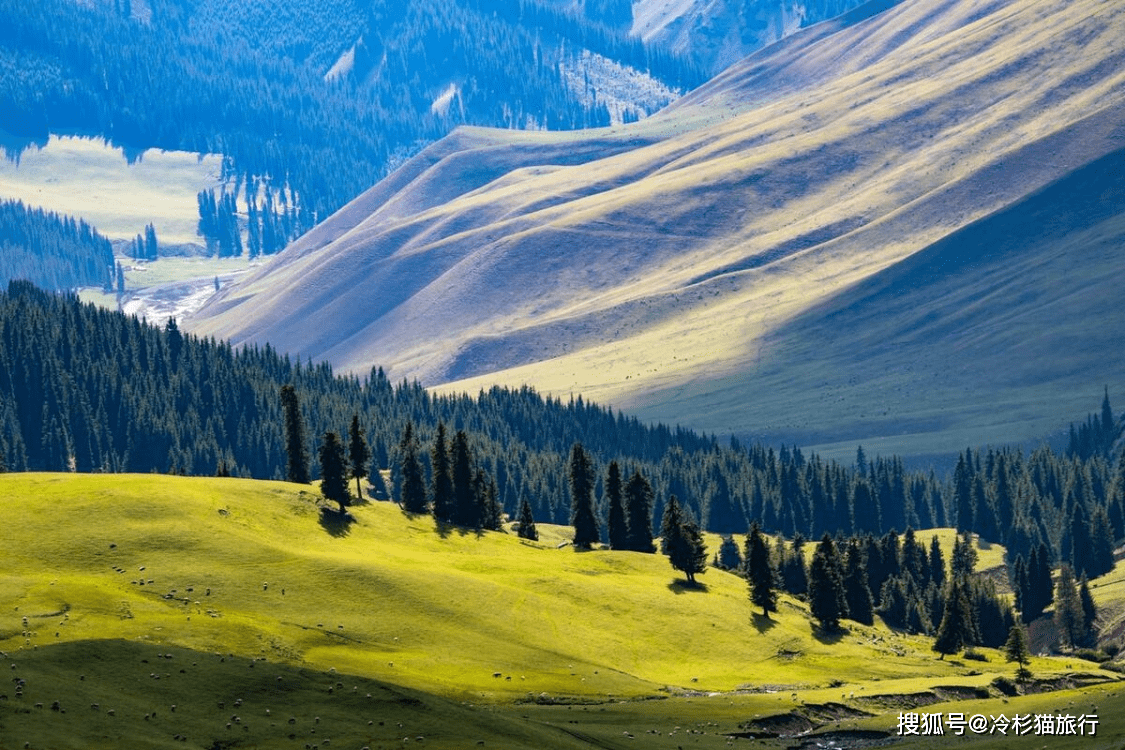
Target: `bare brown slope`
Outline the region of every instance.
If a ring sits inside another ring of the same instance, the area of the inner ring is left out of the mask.
[[[440,143],[340,213],[250,281],[226,293],[189,323],[194,331],[245,341],[263,341],[357,371],[379,363],[398,376],[473,389],[488,382],[525,383],[554,392],[578,391],[649,416],[719,431],[785,433],[820,417],[792,405],[784,388],[771,392],[771,408],[745,407],[762,363],[774,356],[774,332],[800,313],[1120,146],[1125,110],[1125,7],[1096,0],[913,0],[868,17],[821,24],[754,55],[658,116],[629,127],[585,133],[530,134],[463,130]],[[863,352],[849,350],[828,365],[843,373],[863,362]],[[824,428],[837,436],[856,424],[856,414],[842,414]],[[1041,404],[1038,415],[1057,414],[1052,404]]]

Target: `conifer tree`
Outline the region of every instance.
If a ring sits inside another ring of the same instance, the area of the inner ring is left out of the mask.
[[[483,486],[478,487],[474,480],[473,461],[467,435],[463,430],[458,430],[453,439],[451,446],[451,471],[453,490],[453,522],[457,525],[469,528],[476,528],[481,524],[480,508],[481,504],[480,495],[484,490]]]
[[[625,507],[627,517],[628,533],[627,549],[638,552],[651,553],[656,552],[652,539],[652,517],[653,495],[651,485],[637,470],[626,484],[624,489]]]
[[[539,535],[534,520],[530,504],[526,496],[522,496],[519,515],[519,525],[518,536],[532,541],[538,541]]]
[[[762,608],[762,615],[769,620],[769,612],[777,612],[777,595],[775,589],[776,574],[772,564],[768,543],[755,520],[751,526],[746,541],[745,559],[750,598],[753,604]]]
[[[847,604],[844,590],[842,566],[834,542],[826,532],[818,544],[813,556],[809,571],[809,602],[812,615],[818,622],[821,628],[827,631],[836,630],[840,620],[848,615]]]
[[[284,413],[286,438],[287,466],[287,481],[297,483],[307,484],[310,482],[307,449],[305,444],[304,423],[300,412],[298,400],[294,387],[288,384],[281,387],[280,395]]]
[[[968,578],[974,571],[977,559],[977,553],[971,532],[962,532],[956,537],[950,565],[952,578],[955,580]]]
[[[1031,655],[1025,630],[1018,622],[1011,627],[1008,638],[1004,646],[1004,651],[1008,662],[1018,662],[1017,679],[1025,680],[1031,677],[1031,672],[1027,668]]]
[[[696,575],[706,572],[706,551],[701,532],[698,526],[681,507],[676,496],[671,495],[663,513],[661,527],[662,553],[668,557],[673,568],[684,573],[689,583],[694,584]]]
[[[399,447],[401,458],[401,494],[400,501],[405,510],[412,513],[424,513],[427,509],[427,503],[425,481],[421,464],[418,458],[419,446],[413,432],[413,423],[408,421],[405,428]]]
[[[449,523],[453,521],[455,510],[453,483],[449,452],[446,442],[446,430],[443,422],[439,422],[433,446],[431,450],[431,484],[430,503],[434,518],[440,522]]]
[[[611,549],[619,550],[628,549],[628,526],[626,518],[620,468],[616,461],[610,461],[605,482],[605,496],[608,508],[608,528],[609,544]]]
[[[367,466],[372,456],[364,434],[360,426],[358,414],[353,417],[349,430],[349,445],[348,449],[349,471],[350,477],[355,479],[357,488],[356,497],[362,499],[361,479],[367,476],[368,471]]]
[[[945,561],[938,537],[936,534],[932,536],[929,553],[929,566],[930,570],[929,575],[930,581],[939,588],[944,585],[946,576]]]
[[[965,647],[975,644],[977,640],[971,608],[966,589],[968,584],[964,578],[954,578],[949,586],[942,618],[936,634],[933,649],[941,654],[943,660],[945,655],[954,653]]]
[[[1096,640],[1095,624],[1098,612],[1094,601],[1090,592],[1087,579],[1083,577],[1080,582],[1078,591],[1082,614],[1083,636],[1084,645],[1092,645]]]
[[[598,522],[593,507],[593,494],[594,474],[590,459],[581,443],[575,443],[572,448],[569,464],[568,476],[571,494],[571,522],[575,530],[574,545],[581,549],[588,549],[599,540]]]
[[[781,562],[779,566],[779,574],[785,591],[796,596],[804,596],[808,589],[808,579],[803,549],[805,542],[804,537],[799,533],[794,536],[789,551],[785,551],[783,543],[779,542],[779,552],[781,556]]]
[[[742,571],[744,564],[744,559],[739,550],[738,545],[730,535],[722,538],[721,546],[716,554],[715,566],[730,571]]]
[[[1059,632],[1061,642],[1065,646],[1076,647],[1083,644],[1085,631],[1083,624],[1083,612],[1081,600],[1076,584],[1073,571],[1069,565],[1065,563],[1061,566],[1055,596],[1055,605],[1054,622]]]
[[[322,496],[326,499],[337,503],[342,514],[351,499],[349,494],[346,473],[346,465],[344,448],[335,432],[327,431],[318,451],[321,470],[321,483],[320,488]]]
[[[848,541],[845,553],[844,566],[844,578],[843,582],[848,612],[848,618],[861,624],[870,625],[874,624],[874,612],[873,599],[867,583],[868,579],[864,553],[858,539],[853,538]]]

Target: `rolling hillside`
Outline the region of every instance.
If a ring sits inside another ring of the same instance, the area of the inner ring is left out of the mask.
[[[1078,184],[1092,202],[1121,190],[1114,170],[1087,166],[1123,147],[1125,9],[1092,0],[996,0],[992,2],[913,0],[891,7],[881,1],[805,30],[746,59],[656,116],[629,126],[570,133],[513,133],[464,127],[428,149],[289,248],[275,263],[213,299],[187,326],[198,333],[261,342],[359,372],[378,362],[391,374],[470,393],[487,383],[523,384],[554,393],[578,393],[654,420],[851,452],[857,440],[881,452],[944,453],[973,443],[1030,440],[1062,426],[1123,369],[1125,354],[1105,342],[1120,339],[1125,320],[1095,292],[1120,270],[1118,202],[1099,213],[1050,208],[1050,199]],[[1045,221],[1051,230],[1026,232],[1034,241],[991,249],[991,233],[1011,222]],[[987,257],[961,247],[961,240],[989,249]]]
[[[733,736],[786,727],[892,732],[902,706],[921,705],[928,711],[1013,711],[1102,712],[1098,737],[1057,738],[1052,747],[1114,748],[1125,732],[1119,675],[1068,659],[1033,658],[1038,690],[1064,691],[1005,698],[996,686],[1014,670],[994,650],[982,649],[988,661],[937,660],[928,640],[852,624],[838,635],[824,636],[811,628],[805,604],[786,597],[769,621],[752,613],[743,579],[714,569],[701,578],[704,588],[684,587],[662,556],[558,547],[571,530],[543,525],[541,542],[529,544],[512,534],[437,532],[430,517],[408,517],[389,502],[353,507],[354,522],[342,526],[317,513],[314,488],[276,482],[139,475],[12,474],[0,477],[0,523],[8,530],[0,556],[0,652],[12,671],[0,695],[0,747],[188,747],[287,746],[292,739],[325,747],[400,747],[420,741],[431,747],[634,747],[637,736],[645,747],[727,747]],[[792,741],[765,736],[767,747],[789,747]]]

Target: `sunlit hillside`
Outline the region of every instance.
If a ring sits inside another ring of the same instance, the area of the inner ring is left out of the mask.
[[[1125,92],[1118,40],[1125,34],[1125,9],[1092,0],[1012,0],[990,3],[913,0],[895,6],[869,5],[837,20],[813,26],[743,61],[657,116],[630,126],[579,133],[516,133],[464,128],[432,147],[316,229],[253,278],[219,295],[188,324],[198,333],[263,342],[359,371],[379,362],[392,374],[471,393],[486,383],[524,384],[555,393],[577,392],[647,418],[822,447],[860,442],[883,453],[953,451],[970,444],[1031,439],[1061,427],[1122,370],[1121,317],[1105,310],[1097,285],[1121,272],[1116,245],[1120,171],[1108,167],[1082,189],[1110,201],[1101,215],[1013,207],[1033,194],[1081,181],[1081,167],[1114,151]],[[1049,223],[1050,232],[1026,228],[1028,243],[993,249],[974,221]],[[958,230],[978,245],[968,254],[952,240]],[[893,283],[890,294],[870,297],[869,286]]]

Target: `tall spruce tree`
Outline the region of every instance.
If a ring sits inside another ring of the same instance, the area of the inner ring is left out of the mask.
[[[968,582],[963,578],[953,578],[948,590],[942,618],[936,634],[933,649],[941,654],[943,660],[945,655],[954,653],[977,642],[977,636],[967,590]]]
[[[628,533],[626,549],[639,552],[650,553],[655,552],[652,535],[653,492],[651,486],[639,471],[635,471],[624,487],[625,508],[627,517]]]
[[[868,578],[864,551],[858,539],[852,538],[848,542],[845,552],[843,582],[848,612],[848,619],[870,626],[874,623],[874,611],[873,598],[868,586]]]
[[[352,419],[349,429],[349,443],[348,450],[349,472],[350,477],[355,479],[356,485],[356,498],[362,499],[363,495],[361,485],[361,479],[367,476],[368,471],[367,467],[372,455],[365,436],[360,426],[358,413]]]
[[[840,620],[848,615],[847,606],[843,582],[843,571],[835,544],[830,536],[826,533],[818,544],[813,556],[809,571],[809,601],[811,613],[823,630],[830,631],[837,629]]]
[[[518,521],[519,526],[518,537],[534,541],[538,541],[539,535],[535,523],[531,507],[525,494],[521,499]]]
[[[706,550],[700,529],[688,512],[684,511],[675,495],[671,495],[662,515],[661,529],[662,553],[667,556],[672,567],[684,573],[689,583],[694,584],[696,575],[706,572]]]
[[[446,440],[446,430],[443,422],[439,422],[433,446],[431,450],[431,481],[430,504],[435,519],[444,523],[451,523],[454,518],[455,508],[453,482],[449,451]]]
[[[1004,650],[1007,661],[1018,662],[1017,679],[1025,680],[1031,677],[1031,672],[1027,668],[1031,655],[1025,631],[1021,624],[1017,623],[1011,626],[1008,638],[1004,646]]]
[[[422,466],[418,456],[420,448],[413,431],[413,423],[408,421],[399,445],[401,472],[401,493],[400,502],[405,510],[412,513],[423,513],[427,511],[427,502],[425,480]]]
[[[474,469],[472,456],[467,434],[462,430],[458,430],[453,439],[451,447],[451,472],[453,488],[453,514],[452,519],[455,524],[463,527],[472,528],[478,527],[481,522],[480,508],[481,504],[480,495],[484,488],[476,485],[474,481]]]
[[[621,550],[628,549],[629,536],[628,531],[628,524],[625,513],[623,490],[620,469],[617,461],[611,461],[608,468],[604,486],[606,503],[608,507],[608,532],[610,549]]]
[[[346,464],[344,448],[335,432],[327,430],[318,452],[320,464],[321,481],[320,488],[322,496],[326,499],[338,503],[341,514],[351,502],[346,473]]]
[[[287,481],[297,483],[308,484],[310,480],[308,451],[305,442],[305,429],[295,389],[292,385],[287,384],[281,387],[280,394],[285,422],[287,462]]]
[[[1065,563],[1061,566],[1055,596],[1055,605],[1054,622],[1058,631],[1062,645],[1076,648],[1084,643],[1086,630],[1083,624],[1083,612],[1081,600],[1076,583],[1073,571],[1069,565]]]
[[[568,476],[571,494],[571,522],[575,530],[573,546],[583,549],[589,549],[600,539],[597,519],[593,505],[594,472],[591,461],[581,443],[575,443],[572,448],[569,463]]]
[[[746,569],[750,598],[753,604],[762,608],[762,615],[769,620],[769,612],[777,612],[777,596],[775,588],[776,575],[772,562],[768,542],[762,533],[756,520],[751,525],[746,541],[745,550]]]

